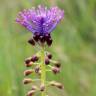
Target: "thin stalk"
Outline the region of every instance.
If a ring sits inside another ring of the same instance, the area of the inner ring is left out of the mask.
[[[41,94],[41,96],[46,96],[46,72],[45,59],[45,54],[44,47],[42,47],[41,54],[41,84],[44,84],[45,88],[45,89]]]

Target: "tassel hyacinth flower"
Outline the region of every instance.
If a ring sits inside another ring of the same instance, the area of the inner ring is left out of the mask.
[[[27,96],[33,96],[37,91],[41,91],[41,96],[47,96],[46,88],[50,86],[54,86],[60,89],[64,88],[62,87],[64,86],[60,83],[55,81],[47,81],[46,74],[47,71],[50,72],[52,71],[55,75],[56,74],[60,72],[60,68],[61,64],[57,61],[52,60],[52,54],[46,51],[46,46],[50,47],[52,43],[51,33],[64,16],[64,11],[59,9],[58,7],[54,7],[47,9],[49,8],[40,5],[36,8],[33,7],[33,8],[25,10],[19,13],[16,19],[16,22],[20,24],[30,31],[32,32],[32,38],[28,40],[28,43],[34,46],[39,45],[40,49],[36,54],[30,57],[25,60],[25,66],[30,68],[30,69],[24,71],[24,76],[28,76],[34,73],[37,74],[38,78],[32,79],[34,78],[24,78],[23,83],[26,84],[32,84],[32,88],[30,90],[27,94]],[[39,86],[33,85],[34,83],[35,82],[39,80],[40,82]],[[31,66],[35,66],[33,67],[31,68]]]

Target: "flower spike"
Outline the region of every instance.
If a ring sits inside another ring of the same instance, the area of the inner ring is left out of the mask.
[[[46,94],[48,83],[49,81],[49,85],[54,86],[55,86],[60,89],[63,89],[63,85],[62,84],[55,81],[50,82],[49,80],[47,83],[47,76],[46,72],[54,72],[52,73],[56,74],[60,72],[60,68],[61,64],[57,61],[52,60],[52,54],[48,52],[45,51],[46,45],[49,47],[52,45],[53,40],[51,36],[51,33],[56,27],[64,16],[64,11],[58,8],[59,7],[54,7],[48,8],[44,6],[40,5],[36,8],[32,7],[34,8],[24,10],[21,12],[19,12],[17,19],[16,17],[16,22],[23,26],[32,33],[32,35],[31,39],[28,40],[28,43],[35,47],[36,47],[37,44],[40,48],[40,50],[34,55],[26,59],[25,60],[25,66],[28,68],[30,67],[30,69],[27,69],[24,71],[24,75],[25,77],[23,81],[24,84],[29,84],[31,83],[32,88],[28,91],[27,96],[34,96],[37,91],[41,92],[41,96],[49,96]],[[31,78],[27,77],[30,75],[35,75],[36,79]],[[35,83],[32,81],[38,81],[39,79],[38,86],[33,84]],[[53,64],[55,65],[50,65]],[[37,74],[39,75],[36,75]]]

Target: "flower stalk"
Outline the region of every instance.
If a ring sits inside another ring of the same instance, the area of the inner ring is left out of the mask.
[[[41,85],[42,83],[45,87],[44,91],[42,91],[41,95],[42,94],[41,96],[46,96],[46,72],[45,59],[45,54],[44,47],[42,47],[41,52]]]

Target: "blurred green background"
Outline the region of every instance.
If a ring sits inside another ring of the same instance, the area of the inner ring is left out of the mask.
[[[26,29],[15,23],[15,19],[19,11],[20,11],[26,8],[30,8],[39,4],[44,4],[49,7],[53,5],[56,5],[65,10],[65,17],[52,34],[52,36],[54,40],[52,47],[48,49],[48,50],[54,54],[53,58],[56,59],[56,58],[60,60],[62,64],[62,70],[60,74],[55,76],[49,73],[47,76],[50,79],[60,81],[64,84],[64,90],[59,90],[55,88],[49,88],[48,91],[50,95],[48,96],[96,96],[96,0],[0,0],[0,96],[25,96],[26,91],[28,91],[22,83],[22,79],[24,78],[23,73],[25,69],[24,64],[24,60],[25,58],[30,56],[36,52],[37,51],[28,44],[27,45],[27,41],[31,36],[31,32],[28,32]],[[41,95],[36,95],[39,96]]]

